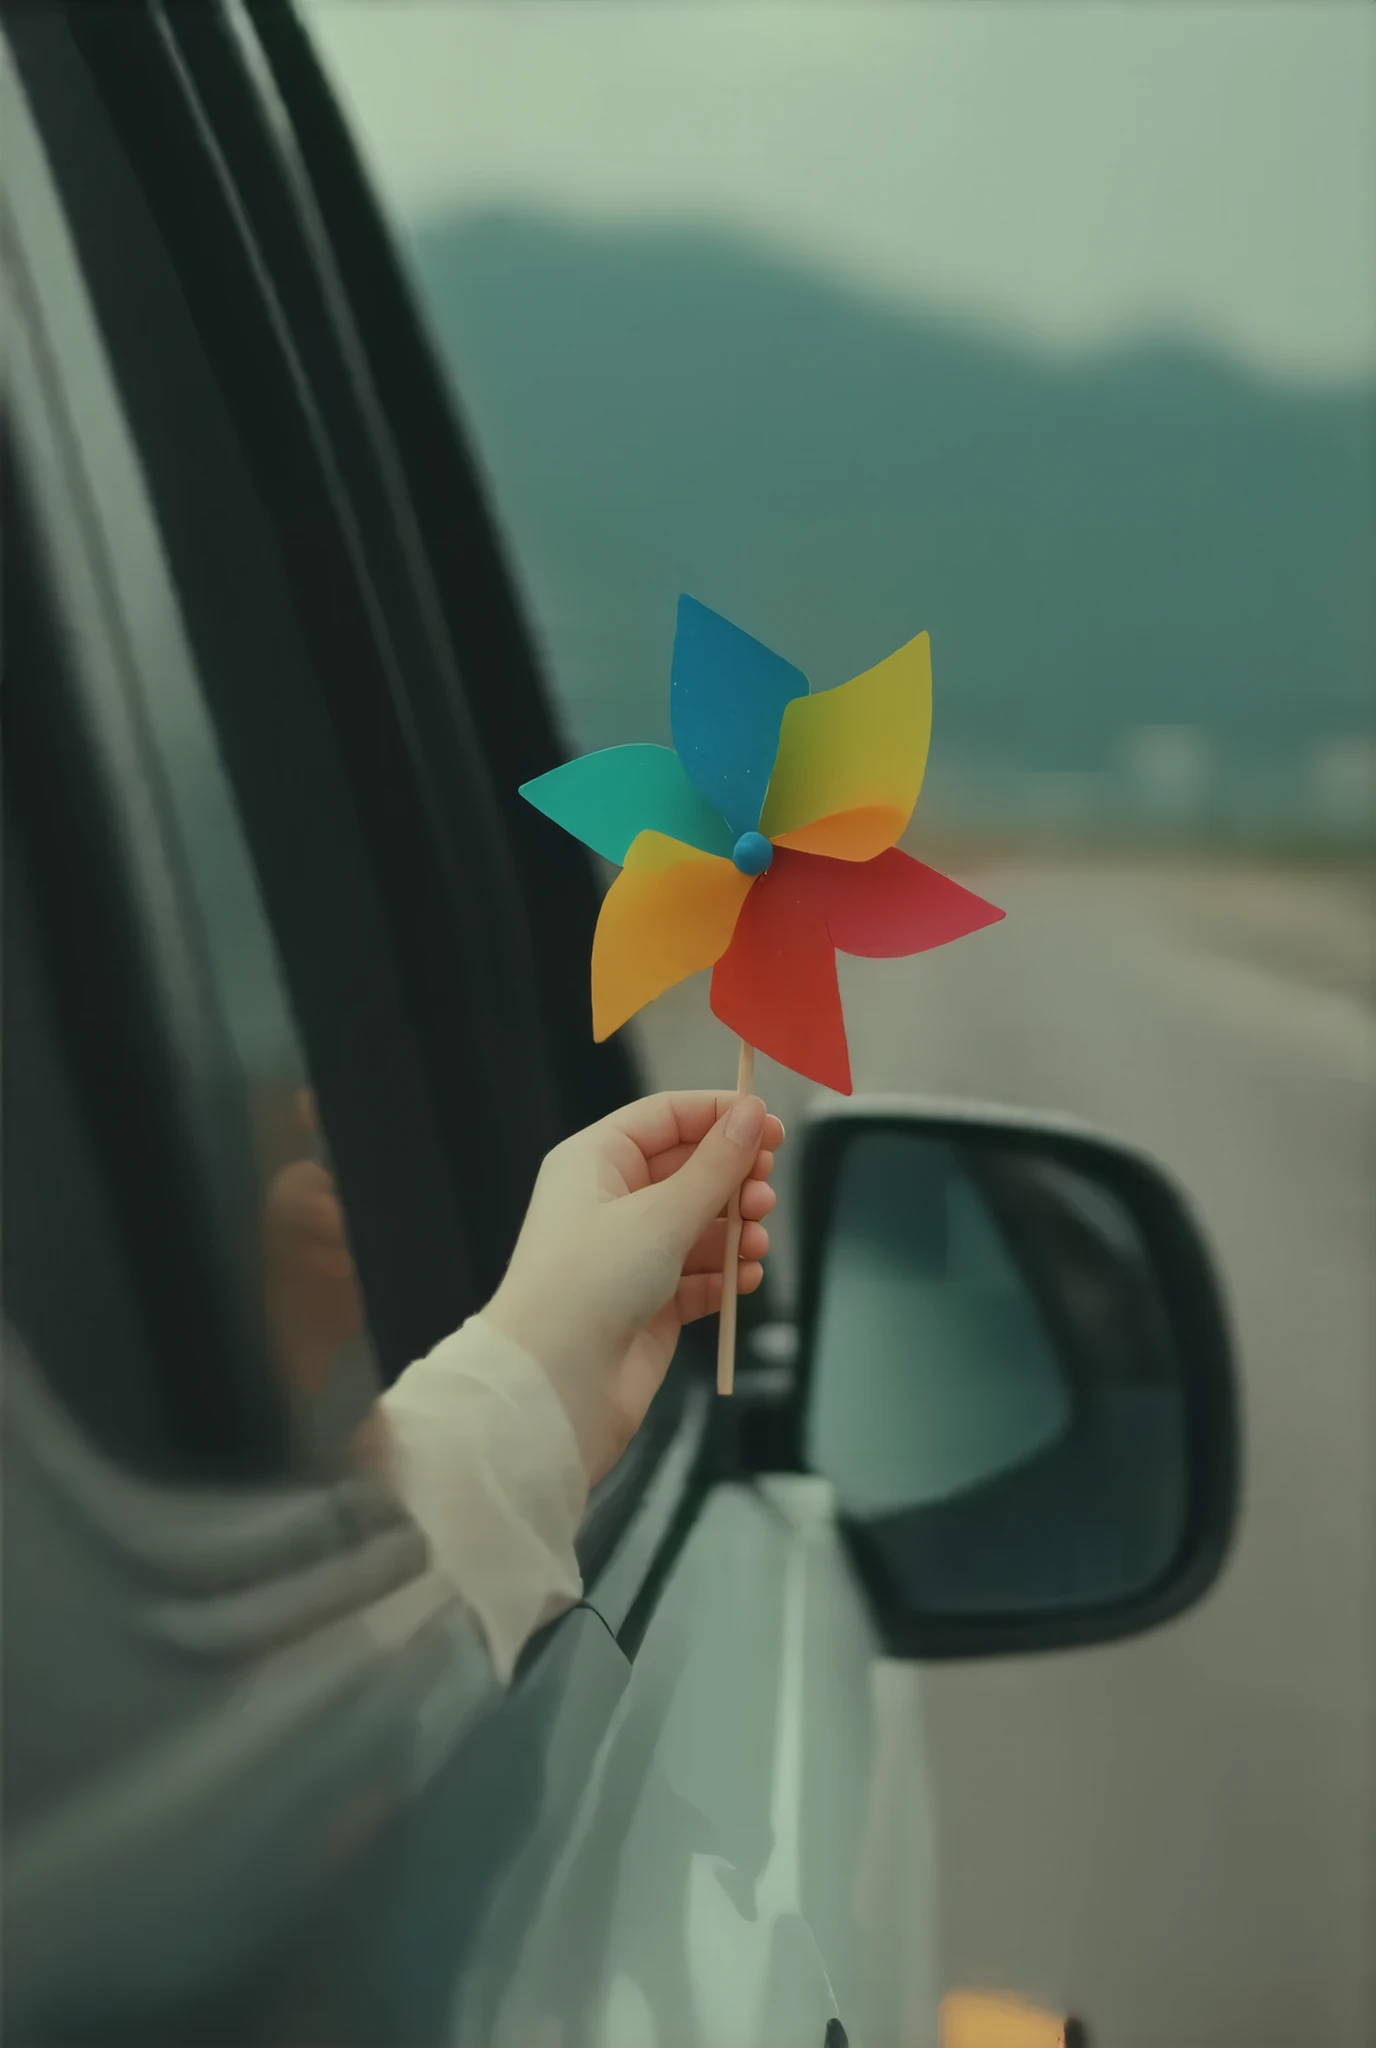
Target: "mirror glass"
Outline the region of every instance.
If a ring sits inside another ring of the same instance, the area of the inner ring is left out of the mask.
[[[842,1512],[859,1524],[916,1611],[936,1615],[1013,1613],[1099,1606],[1145,1589],[1167,1569],[1182,1539],[1187,1491],[1183,1375],[1153,1261],[1133,1216],[1113,1189],[1034,1144],[938,1138],[913,1128],[859,1128],[842,1155],[821,1256],[806,1447],[808,1465],[834,1482]]]

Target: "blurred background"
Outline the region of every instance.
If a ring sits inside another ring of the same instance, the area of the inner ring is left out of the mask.
[[[573,749],[666,738],[675,599],[689,590],[830,687],[928,628],[935,672],[934,746],[908,848],[1007,907],[1006,924],[908,963],[841,962],[856,1087],[982,1096],[1079,1113],[1145,1144],[1190,1187],[1229,1275],[1247,1402],[1247,1491],[1238,1553],[1203,1608],[1153,1638],[1087,1654],[924,1675],[940,1858],[944,1981],[1065,1987],[1105,2042],[1347,2045],[1376,2035],[1376,1726],[1376,576],[1376,10],[1361,4],[677,5],[325,1],[309,14],[390,212],[492,486]],[[728,1085],[735,1052],[696,979],[657,1004],[638,1030],[656,1082]],[[814,1090],[762,1061],[762,1090],[788,1119]],[[786,1188],[776,1238],[788,1290],[790,1205]]]

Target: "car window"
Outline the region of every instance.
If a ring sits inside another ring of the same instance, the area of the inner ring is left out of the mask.
[[[200,1046],[201,1082],[244,1136],[249,1164],[242,1229],[248,1324],[266,1337],[266,1357],[297,1420],[297,1453],[307,1460],[338,1457],[378,1385],[362,1295],[304,1054],[236,800],[222,760],[140,466],[64,235],[54,214],[24,252],[10,239],[7,278],[13,288],[12,357],[27,486],[25,514],[45,529],[26,553],[28,568],[42,555],[79,579],[90,601],[83,630],[71,634],[96,723],[120,740],[105,745],[105,772],[148,804],[159,840],[152,876],[206,978],[202,994],[219,1031]],[[50,1163],[40,1176],[41,1144],[6,1159],[16,1185],[53,1181],[70,1188],[75,1214],[109,1225],[80,1117],[50,1041],[36,1023],[14,1037],[21,1070],[6,1065],[7,1097],[29,1096],[42,1083],[66,1113],[53,1119]],[[50,1270],[52,1238],[35,1224],[7,1261],[7,1297],[29,1302],[24,1333],[63,1390],[87,1389],[77,1408],[105,1441],[149,1450],[158,1438],[150,1420],[109,1428],[86,1360],[48,1357],[43,1335],[77,1351],[92,1331],[45,1314],[41,1304],[62,1286]],[[32,698],[53,687],[42,671],[41,633],[17,632],[13,691]],[[77,609],[76,587],[38,591],[36,570],[15,593],[14,611]],[[114,1300],[117,1257],[107,1231],[93,1228],[84,1254]],[[28,220],[51,199],[32,158],[20,158]],[[122,1313],[111,1326],[117,1360],[136,1355],[139,1332]],[[46,996],[37,988],[13,1009],[18,1027]],[[23,1244],[45,1269],[19,1273]],[[224,1181],[234,1183],[233,1159],[225,1154]]]

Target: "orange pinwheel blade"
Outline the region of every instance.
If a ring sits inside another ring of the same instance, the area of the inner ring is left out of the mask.
[[[760,832],[780,846],[850,860],[868,860],[895,843],[909,820],[919,794],[929,746],[931,718],[930,642],[925,632],[872,669],[840,687],[791,701],[784,712],[778,751],[760,821]]]
[[[788,849],[858,863],[867,862],[878,854],[892,847],[907,823],[907,816],[899,806],[875,805],[834,812],[794,831],[776,835],[775,844]]]
[[[647,1003],[687,976],[716,962],[729,946],[741,908],[755,878],[740,873],[730,862],[653,830],[640,832],[627,850],[623,868],[604,898],[595,933],[592,956],[593,1037],[600,1043]]]

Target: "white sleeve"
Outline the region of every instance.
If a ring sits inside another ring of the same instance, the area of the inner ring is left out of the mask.
[[[578,1601],[583,1588],[573,1546],[587,1500],[587,1477],[569,1418],[542,1368],[520,1345],[475,1316],[404,1372],[382,1398],[394,1484],[429,1542],[434,1568],[458,1590],[482,1626],[495,1669],[508,1682],[523,1645],[536,1629]]]

